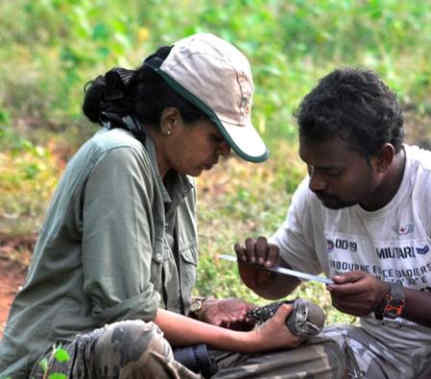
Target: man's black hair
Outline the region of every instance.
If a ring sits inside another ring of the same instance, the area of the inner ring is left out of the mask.
[[[307,141],[314,142],[322,141],[338,137],[344,140],[355,150],[368,157],[377,153],[384,143],[391,143],[395,148],[397,152],[401,149],[404,135],[402,110],[396,96],[383,82],[376,73],[368,70],[348,68],[344,69],[337,69],[321,79],[317,86],[308,94],[304,98],[296,115],[299,127],[299,135]]]

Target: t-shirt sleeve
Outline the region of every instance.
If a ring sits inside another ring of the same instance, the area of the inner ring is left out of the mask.
[[[310,192],[308,188],[308,176],[299,185],[292,198],[288,211],[286,219],[274,234],[270,237],[269,241],[277,245],[280,249],[281,258],[293,269],[320,275],[322,269],[317,258],[315,250],[313,246],[313,237],[312,233],[314,228],[309,207],[309,198]]]
[[[84,289],[92,301],[92,316],[106,322],[133,318],[147,320],[154,320],[161,297],[151,284],[151,265],[153,253],[151,240],[152,230],[152,192],[153,186],[149,164],[145,164],[139,152],[130,147],[121,147],[109,151],[100,158],[90,175],[86,185],[83,203],[83,227],[82,258],[84,273]]]

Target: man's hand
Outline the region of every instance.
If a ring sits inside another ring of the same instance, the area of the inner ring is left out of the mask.
[[[333,306],[342,312],[357,316],[365,316],[374,311],[377,306],[382,300],[384,296],[389,290],[389,284],[379,280],[372,275],[359,271],[356,271],[332,277],[334,283],[327,286],[331,294]]]
[[[246,239],[244,247],[237,243],[234,248],[237,255],[238,265],[240,276],[244,284],[260,296],[267,299],[279,299],[286,296],[290,293],[299,285],[300,281],[296,277],[281,275],[264,269],[269,268],[280,264],[280,257],[279,248],[277,245],[269,243],[265,237],[259,237],[258,239],[250,238]]]
[[[271,267],[279,264],[279,250],[276,245],[268,243],[265,237],[259,237],[257,240],[253,238],[247,238],[245,242],[245,246],[242,246],[238,243],[235,244],[235,251],[237,255],[239,272],[242,280],[246,286],[255,291],[263,288],[272,281],[274,275],[270,271],[264,270],[262,266],[267,267]]]
[[[249,330],[254,326],[254,322],[247,318],[246,315],[248,311],[255,308],[255,306],[240,299],[232,298],[227,299],[207,299],[203,304],[199,316],[200,320],[213,325],[239,330]]]

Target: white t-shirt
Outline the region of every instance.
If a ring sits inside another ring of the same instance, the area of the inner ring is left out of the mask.
[[[304,179],[293,196],[286,221],[270,239],[280,247],[282,258],[294,269],[317,274],[323,272],[328,276],[353,271],[365,271],[385,281],[401,281],[404,287],[431,292],[431,153],[414,146],[405,145],[406,157],[406,166],[401,185],[395,197],[385,206],[377,211],[369,212],[357,205],[337,210],[325,208],[308,187],[309,177]],[[361,319],[361,325],[373,336],[395,349],[415,349],[417,354],[426,355],[431,354],[431,328],[427,328],[401,318],[379,321],[372,314]]]

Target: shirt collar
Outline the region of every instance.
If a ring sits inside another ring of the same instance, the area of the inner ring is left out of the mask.
[[[130,116],[124,116],[123,120],[131,132],[139,130],[140,134],[143,134],[145,138],[141,141],[149,155],[152,168],[156,178],[158,186],[161,190],[163,199],[165,203],[169,203],[171,207],[177,205],[188,193],[194,186],[193,181],[186,175],[175,172],[171,172],[167,173],[166,182],[166,186],[160,174],[157,162],[157,158],[156,147],[154,141],[149,133],[146,133],[145,128],[141,126],[138,120]]]

